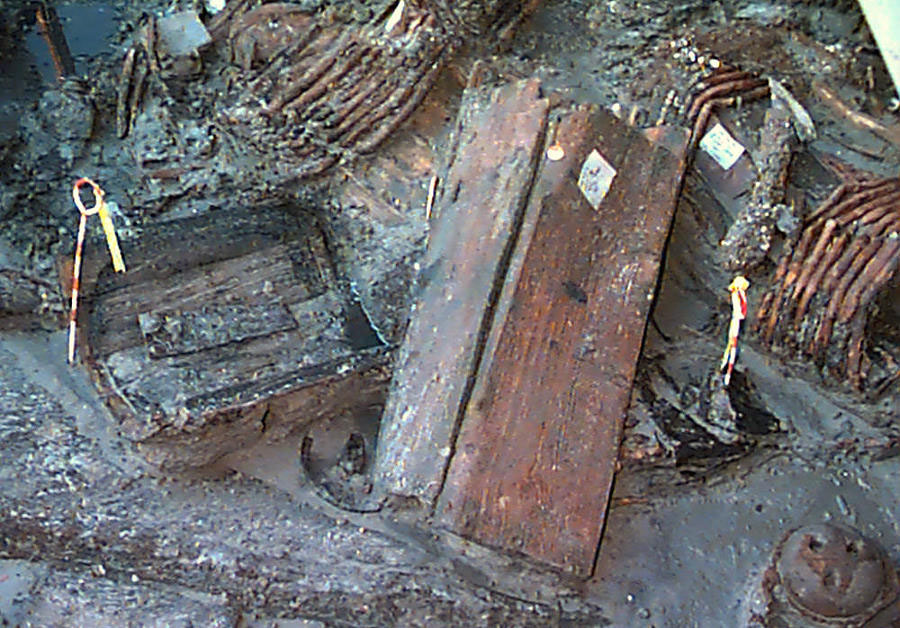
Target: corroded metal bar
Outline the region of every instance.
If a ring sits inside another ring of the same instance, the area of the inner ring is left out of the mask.
[[[65,78],[75,74],[75,66],[56,10],[42,1],[36,8],[36,19],[42,36],[47,44],[54,66],[57,78],[61,83]]]

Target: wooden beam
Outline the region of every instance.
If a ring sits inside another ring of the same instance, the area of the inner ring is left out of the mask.
[[[386,493],[414,498],[430,506],[439,492],[458,423],[491,318],[490,304],[496,295],[527,199],[544,136],[548,106],[536,80],[526,80],[489,91],[467,89],[457,122],[455,146],[450,150],[451,161],[441,177],[441,193],[434,206],[430,237],[419,280],[420,290],[398,361],[379,436],[376,469],[377,486]]]

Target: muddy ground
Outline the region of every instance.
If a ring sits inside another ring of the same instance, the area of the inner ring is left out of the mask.
[[[721,183],[699,157],[688,171],[661,273],[660,287],[644,344],[609,514],[593,578],[586,583],[407,525],[401,515],[348,513],[325,502],[318,491],[300,479],[296,438],[228,462],[214,475],[170,477],[148,466],[125,439],[83,370],[65,364],[65,304],[58,280],[58,258],[72,254],[77,216],[69,192],[76,175],[102,180],[124,239],[156,221],[222,210],[235,202],[258,202],[262,194],[244,189],[240,162],[205,163],[209,128],[203,115],[139,120],[134,134],[122,141],[115,134],[115,81],[141,12],[187,9],[191,3],[57,2],[82,83],[59,86],[36,28],[15,19],[26,3],[0,2],[0,219],[0,296],[0,507],[0,621],[5,625],[214,625],[230,626],[409,625],[612,625],[683,626],[760,625],[767,609],[764,574],[783,535],[801,525],[830,522],[851,526],[882,545],[894,565],[900,565],[900,531],[895,486],[900,468],[896,385],[867,397],[796,357],[774,352],[747,333],[730,390],[731,423],[711,422],[703,402],[723,346],[729,315],[728,282],[717,247],[741,202],[721,202]],[[798,150],[788,185],[813,208],[838,181],[822,163],[830,156],[877,176],[894,176],[900,163],[898,146],[854,125],[813,94],[811,79],[823,80],[855,108],[894,128],[893,88],[855,2],[562,0],[545,2],[504,47],[466,47],[451,64],[424,105],[453,113],[474,61],[482,60],[499,81],[536,75],[562,101],[599,103],[642,126],[682,122],[680,107],[712,58],[784,81],[812,114],[818,137]],[[334,233],[336,264],[387,343],[401,340],[415,263],[428,240],[424,203],[430,172],[425,168],[416,187],[385,191],[370,206],[348,191],[347,180],[377,181],[382,158],[411,136],[415,118],[373,156],[344,164],[324,178],[276,189],[277,202],[315,214]],[[747,105],[730,114],[751,152],[759,149],[757,133],[765,107]],[[886,300],[877,317],[877,343],[896,348],[897,310]],[[750,308],[756,307],[777,261],[778,245],[751,277]],[[171,163],[203,165],[175,178],[160,175]],[[442,130],[432,128],[428,153],[439,159]],[[366,12],[365,4],[347,3],[347,13]],[[254,171],[265,189],[266,169]],[[198,95],[197,113],[210,104]]]

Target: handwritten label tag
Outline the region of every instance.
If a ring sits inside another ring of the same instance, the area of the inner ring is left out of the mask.
[[[617,171],[595,148],[584,161],[578,180],[578,185],[586,198],[596,211],[607,194]]]
[[[708,154],[725,170],[729,170],[736,162],[745,151],[744,147],[732,137],[730,133],[718,121],[704,136],[701,140],[699,146]]]

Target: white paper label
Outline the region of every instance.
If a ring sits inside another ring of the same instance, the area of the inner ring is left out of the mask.
[[[617,171],[595,148],[588,156],[583,164],[578,181],[578,186],[594,209],[598,209],[600,204],[607,194]]]
[[[699,147],[713,158],[724,170],[728,170],[733,166],[743,153],[745,149],[742,145],[733,138],[730,134],[718,121],[704,136],[700,142]]]

